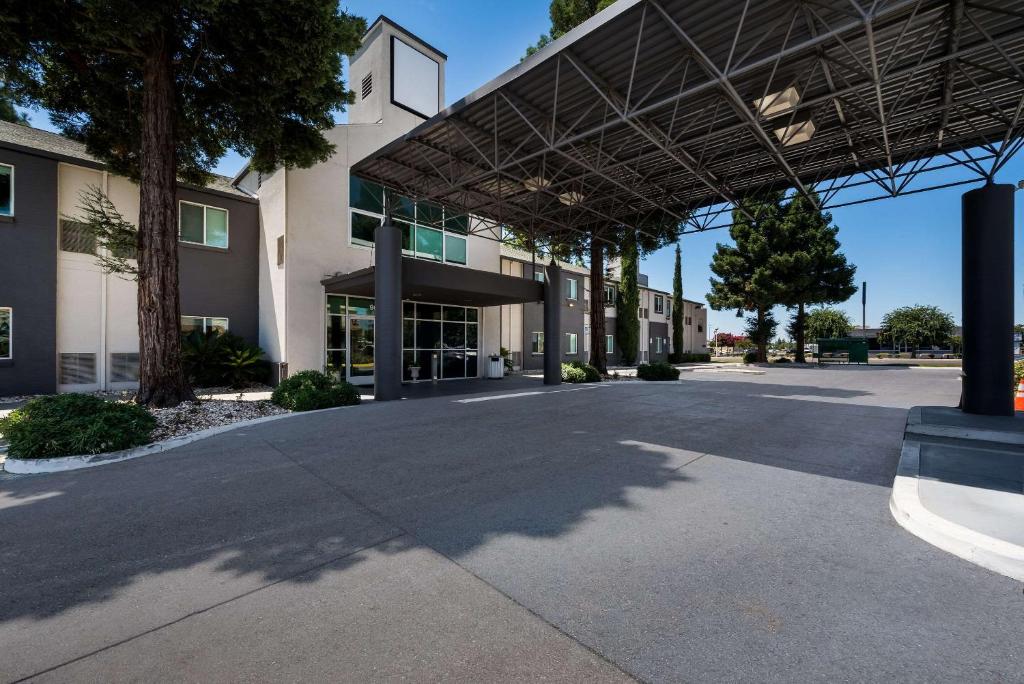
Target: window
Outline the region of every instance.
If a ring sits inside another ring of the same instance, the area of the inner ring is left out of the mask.
[[[703,325],[699,324],[697,326],[697,332],[704,332],[704,330]]]
[[[409,256],[461,265],[467,265],[467,238],[469,222],[467,215],[458,215],[439,205],[426,202],[415,202],[407,197],[393,196],[392,220],[403,232],[402,250]],[[373,247],[375,240],[375,229],[383,223],[385,195],[384,186],[350,175],[349,223],[351,244]]]
[[[139,353],[112,353],[110,356],[110,382],[137,382],[139,379]]]
[[[567,278],[566,281],[567,286],[567,290],[566,297],[571,300],[578,300],[578,280],[571,278]]]
[[[81,222],[67,219],[60,219],[60,251],[87,254],[95,254],[97,245],[95,235],[89,230],[87,225]]]
[[[605,285],[604,288],[605,298],[605,302],[606,306],[614,306],[616,301],[616,292],[614,286],[610,285]]]
[[[14,215],[14,167],[10,165],[0,164],[0,216],[6,216],[10,217]]]
[[[194,332],[199,332],[203,334],[213,331],[224,333],[228,331],[229,327],[229,318],[219,317],[182,316],[181,321],[181,327],[183,335],[188,335]]]
[[[654,295],[654,310],[656,314],[664,314],[664,297],[661,295]]]
[[[686,318],[685,316],[685,324],[689,326],[690,325],[692,325],[692,317],[687,316]]]
[[[605,335],[606,343],[606,353],[610,354],[614,353],[614,335]]]
[[[662,348],[663,338],[659,337],[654,338],[655,346],[655,353],[660,354],[662,353]]]
[[[60,384],[65,385],[80,385],[96,383],[96,355],[92,353],[61,353],[59,370]]]
[[[7,306],[0,309],[0,360],[8,360],[13,358],[13,340],[12,336],[13,324],[13,310]]]
[[[568,348],[566,353],[570,355],[574,355],[578,353],[578,337],[577,333],[566,333],[567,339],[567,344]]]
[[[226,249],[228,245],[228,211],[220,208],[183,201],[179,201],[179,240],[188,243]]]
[[[543,283],[545,282],[545,277],[543,269],[538,269],[533,272],[533,277],[535,281]]]
[[[544,332],[533,332],[532,337],[531,354],[542,354],[544,350]]]
[[[373,81],[372,77],[372,73],[368,73],[362,80],[361,85],[362,85],[361,94],[362,99],[365,100],[372,92]]]

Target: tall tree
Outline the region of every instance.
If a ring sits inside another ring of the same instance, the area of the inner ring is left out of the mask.
[[[590,17],[612,4],[615,0],[551,0],[549,7],[549,12],[551,27],[548,33],[541,35],[536,44],[527,48],[526,55],[528,57],[551,42],[557,39]]]
[[[832,224],[832,215],[817,208],[803,195],[798,194],[788,204],[781,227],[783,233],[774,256],[786,290],[782,303],[796,309],[791,327],[796,345],[796,362],[804,362],[806,308],[812,305],[834,304],[848,300],[857,290],[854,281],[856,267],[848,263],[845,256],[839,251],[838,228]]]
[[[232,148],[251,158],[252,169],[267,172],[278,166],[308,166],[327,159],[334,149],[321,132],[334,125],[333,115],[352,99],[342,79],[342,56],[358,49],[366,21],[339,10],[336,0],[307,0],[303,2],[215,0],[34,0],[8,4],[0,21],[0,70],[18,101],[34,103],[50,111],[51,120],[67,135],[83,142],[90,153],[107,162],[110,169],[140,183],[140,205],[138,239],[138,311],[140,342],[140,385],[136,401],[157,406],[172,406],[193,397],[181,367],[176,198],[177,179],[203,185],[216,161]]]
[[[804,325],[804,330],[799,332],[791,326],[790,334],[796,339],[805,340],[808,336],[811,340],[822,338],[840,338],[849,336],[852,329],[852,323],[849,316],[844,312],[835,308],[823,307],[810,310],[803,319]],[[791,324],[795,325],[799,319],[794,317]]]
[[[0,121],[3,121],[25,125],[30,125],[27,116],[17,111],[13,97],[4,86],[0,85]]]
[[[675,253],[675,258],[673,278],[672,311],[672,331],[673,361],[678,362],[682,359],[683,349],[683,334],[684,312],[681,261],[681,248],[677,242]]]
[[[899,344],[909,346],[914,353],[922,346],[942,346],[948,344],[954,328],[954,322],[951,315],[934,306],[916,305],[901,307],[887,313],[883,318],[879,338],[895,345]]]
[[[784,252],[786,235],[782,227],[784,212],[781,193],[773,193],[760,197],[748,197],[741,200],[738,207],[733,211],[730,233],[735,245],[718,244],[712,259],[711,269],[715,277],[710,278],[711,290],[707,300],[714,310],[735,309],[738,317],[748,312],[752,313],[748,326],[748,333],[757,345],[757,361],[767,362],[767,345],[774,335],[775,320],[771,313],[772,307],[783,302],[786,293],[779,261],[773,256]]]
[[[626,236],[622,246],[621,265],[621,279],[619,291],[618,311],[616,317],[616,340],[618,344],[621,362],[625,365],[632,365],[637,361],[639,342],[639,321],[638,317],[639,299],[639,253],[635,232]]]

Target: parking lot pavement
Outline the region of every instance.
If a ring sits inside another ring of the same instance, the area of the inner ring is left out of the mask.
[[[870,368],[769,368],[764,375],[690,374],[678,383],[619,382],[577,391],[481,394],[472,403],[444,397],[303,416],[226,434],[151,458],[81,472],[0,482],[1,677],[11,679],[43,671],[54,679],[389,679],[600,679],[631,675],[644,680],[1021,680],[1022,586],[941,552],[898,528],[886,508],[908,406],[956,404],[959,371]]]

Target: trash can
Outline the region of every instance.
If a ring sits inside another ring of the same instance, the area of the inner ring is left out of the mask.
[[[503,378],[504,374],[504,359],[499,355],[491,355],[489,358],[488,378],[497,379]]]

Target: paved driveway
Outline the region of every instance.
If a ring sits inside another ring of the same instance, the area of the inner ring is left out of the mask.
[[[897,527],[886,507],[908,405],[956,403],[959,371],[881,367],[821,369],[773,368],[763,375],[691,372],[680,383],[617,383],[498,398],[502,392],[381,404],[293,418],[212,438],[166,454],[77,473],[0,481],[0,679],[39,676],[55,680],[494,680],[805,681],[1020,681],[1024,676],[1022,586],[939,551]]]

